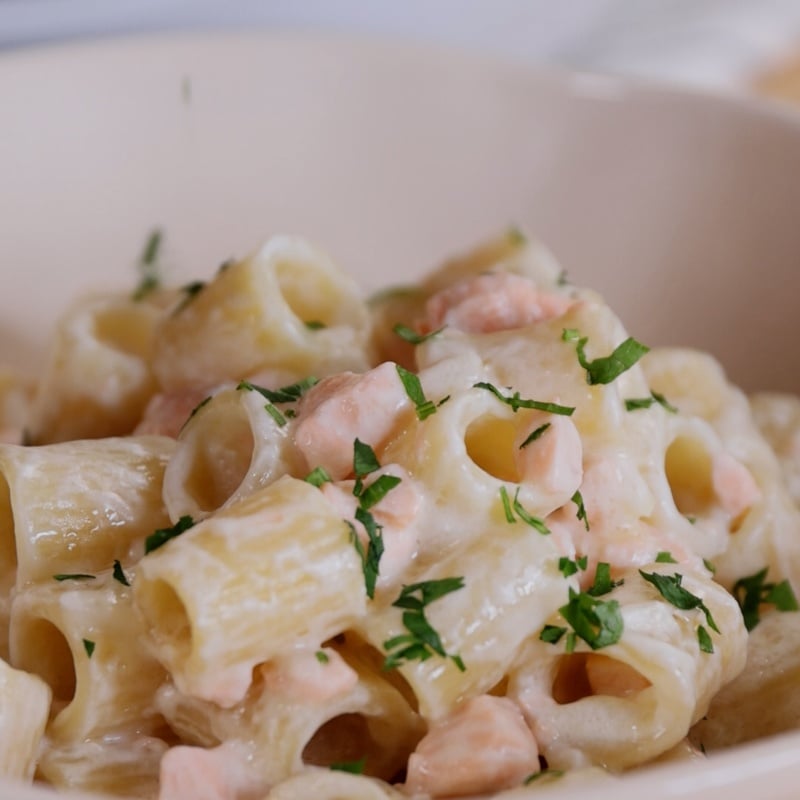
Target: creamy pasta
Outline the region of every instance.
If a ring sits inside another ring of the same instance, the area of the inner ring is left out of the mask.
[[[800,507],[800,399],[768,395],[748,400],[706,353],[648,347],[632,336],[598,294],[570,283],[547,251],[515,229],[440,267],[416,285],[383,291],[368,301],[329,257],[301,239],[277,236],[243,261],[226,263],[209,280],[178,289],[161,286],[150,257],[138,290],[82,299],[59,321],[44,372],[34,385],[3,373],[0,417],[0,775],[59,787],[158,800],[242,800],[434,798],[537,791],[540,783],[615,776],[660,759],[705,757],[718,748],[800,726],[795,687],[800,670]]]

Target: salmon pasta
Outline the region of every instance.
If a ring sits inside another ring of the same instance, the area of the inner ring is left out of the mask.
[[[536,792],[543,782],[619,778],[631,768],[669,758],[706,758],[717,749],[800,726],[800,622],[795,595],[800,586],[800,400],[787,396],[744,397],[711,356],[692,350],[650,348],[631,334],[597,293],[571,284],[542,245],[513,230],[440,267],[415,285],[384,290],[370,299],[322,252],[299,238],[275,237],[246,259],[223,264],[210,279],[179,288],[164,287],[154,267],[157,236],[148,245],[136,291],[86,297],[70,307],[58,323],[40,379],[32,383],[4,373],[0,386],[0,775],[115,796],[184,800],[446,798]]]

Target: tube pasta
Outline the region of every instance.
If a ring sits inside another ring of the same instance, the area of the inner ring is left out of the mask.
[[[682,349],[647,350],[596,293],[570,284],[549,252],[513,230],[439,267],[417,285],[378,295],[367,304],[327,256],[300,238],[276,237],[243,261],[225,264],[209,282],[140,298],[94,297],[70,311],[58,330],[31,417],[17,402],[30,388],[0,380],[0,460],[0,757],[0,772],[72,788],[162,800],[240,800],[440,798],[501,792],[522,798],[566,769],[565,786],[579,788],[648,762],[705,757],[699,752],[798,726],[795,685],[800,661],[800,514],[796,488],[798,399],[744,398],[710,356]]]
[[[364,350],[368,334],[368,314],[354,283],[339,272],[327,256],[300,239],[276,236],[248,259],[224,266],[209,284],[163,319],[157,333],[157,348],[153,361],[153,368],[162,387],[172,389],[187,385],[236,380],[268,368],[290,370],[300,377],[316,373],[328,374],[346,369],[364,369],[367,365]]]
[[[94,298],[77,305],[62,319],[53,342],[48,364],[37,388],[29,424],[30,435],[35,442],[41,444],[86,438],[96,438],[127,434],[132,431],[157,384],[149,366],[155,327],[163,312],[156,306],[146,302],[135,302],[127,297],[107,296]]]
[[[361,569],[345,523],[335,515],[316,487],[288,476],[248,496],[141,560],[134,595],[151,631],[157,654],[182,690],[228,706],[240,701],[249,686],[253,667],[300,641],[316,644],[343,630],[365,612],[365,599]],[[241,615],[241,608],[248,608],[250,613]]]

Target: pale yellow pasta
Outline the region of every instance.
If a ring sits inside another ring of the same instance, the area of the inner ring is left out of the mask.
[[[558,551],[551,539],[520,520],[511,525],[501,518],[500,498],[497,494],[496,523],[484,526],[483,539],[441,560],[422,574],[412,575],[414,582],[433,580],[457,574],[463,577],[464,587],[432,603],[426,613],[432,627],[442,633],[442,643],[448,655],[460,658],[464,668],[460,668],[455,658],[434,658],[407,661],[396,668],[411,688],[422,715],[429,721],[446,715],[461,699],[488,692],[501,683],[526,640],[540,631],[545,621],[564,599],[567,583],[557,569]],[[376,609],[356,628],[377,651],[385,651],[385,642],[404,633],[401,609],[391,606],[385,609]]]
[[[30,413],[29,409],[34,387],[33,381],[11,371],[0,370],[0,442],[20,443],[24,436]]]
[[[0,735],[0,768],[69,788],[162,800],[390,800],[398,797],[533,796],[562,769],[574,790],[645,763],[704,758],[700,751],[800,726],[795,687],[800,671],[800,617],[794,592],[800,589],[800,510],[793,482],[800,405],[791,399],[748,401],[711,357],[684,349],[647,350],[594,291],[572,286],[544,247],[513,230],[441,266],[418,284],[375,296],[369,305],[326,255],[299,237],[275,237],[243,261],[225,263],[211,280],[141,298],[105,297],[76,306],[60,327],[31,419],[9,404],[23,389],[0,382],[0,426],[15,443],[28,423],[34,443],[82,436],[105,437],[33,446],[0,443],[0,657],[0,699],[15,694],[0,715],[37,707],[12,748]],[[176,437],[128,435],[135,427]]]
[[[619,603],[625,632],[618,642],[594,651],[580,641],[571,655],[560,646],[533,639],[518,670],[511,673],[508,695],[518,700],[551,767],[567,769],[596,763],[616,771],[654,758],[681,742],[691,725],[704,715],[713,695],[742,669],[746,635],[736,603],[720,586],[700,576],[684,573],[682,585],[704,602],[721,633],[708,631],[708,619],[699,608],[682,610],[667,602],[636,570],[622,573],[624,584],[602,598]],[[704,652],[698,645],[698,626],[705,626],[713,642],[713,652]],[[645,572],[667,575],[675,572],[671,565],[653,564]],[[564,624],[554,617],[553,624]]]
[[[776,454],[789,490],[796,505],[800,506],[800,398],[791,395],[771,393],[758,393],[749,399],[757,426]]]
[[[0,501],[0,532],[6,541],[2,546],[9,559],[5,564],[16,568],[16,581],[19,588],[31,582],[51,581],[54,574],[73,573],[91,573],[109,568],[115,559],[126,562],[137,559],[143,551],[143,538],[169,523],[161,497],[164,470],[175,444],[168,438],[148,436],[67,442],[39,447],[0,445],[0,482],[6,502]]]
[[[50,709],[51,691],[45,682],[36,676],[25,671],[12,668],[8,663],[0,660],[0,777],[17,778],[29,781],[33,778]]]
[[[134,428],[157,385],[150,366],[155,326],[164,311],[147,302],[137,302],[126,296],[111,295],[92,298],[76,305],[61,320],[52,343],[47,365],[37,388],[28,427],[30,438],[40,444],[70,440],[129,434]]]
[[[239,380],[262,370],[289,370],[301,378],[311,374],[329,374],[346,369],[364,369],[368,363],[363,351],[368,337],[368,312],[353,281],[343,275],[327,256],[299,238],[275,237],[246,260],[225,265],[210,283],[167,315],[158,329],[153,368],[163,389],[173,389],[188,385],[211,385],[227,380]]]
[[[136,601],[151,632],[156,654],[172,674],[180,690],[229,706],[241,700],[249,687],[253,667],[300,643],[315,645],[336,634],[364,614],[366,600],[361,566],[347,527],[316,488],[301,480],[285,477],[207,519],[141,561],[134,590]]]
[[[157,705],[167,721],[193,751],[184,750],[176,760],[166,759],[162,768],[162,783],[174,783],[177,773],[194,764],[218,768],[221,759],[247,776],[248,791],[257,794],[302,770],[305,765],[325,765],[365,759],[365,773],[389,780],[402,768],[425,728],[420,718],[412,711],[398,690],[351,653],[347,664],[335,649],[327,648],[292,652],[256,667],[252,685],[242,702],[225,710],[214,703],[183,694],[170,684],[158,693]]]
[[[766,615],[750,634],[747,651],[747,663],[741,674],[714,697],[706,715],[692,729],[691,738],[699,747],[708,752],[797,728],[800,717],[800,700],[797,690],[800,679],[800,612],[786,613],[773,612]]]
[[[192,415],[179,435],[177,448],[167,467],[164,479],[164,500],[173,522],[187,514],[197,521],[222,507],[230,505],[284,474],[300,471],[299,458],[291,446],[289,420],[256,390],[247,385],[236,387],[230,386],[215,392]]]

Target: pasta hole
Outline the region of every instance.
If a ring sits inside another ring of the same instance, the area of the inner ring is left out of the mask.
[[[689,437],[678,437],[668,447],[665,457],[665,466],[666,476],[677,508],[684,515],[695,516],[706,512],[714,499],[714,492],[712,480],[712,459],[704,445],[697,440]]]
[[[554,701],[562,705],[572,703],[587,697],[600,695],[624,698],[632,696],[651,685],[650,681],[629,665],[604,655],[592,653],[576,653],[561,657],[552,688]]]
[[[17,558],[15,532],[15,525],[9,486],[3,475],[0,472],[0,565],[0,595],[7,596],[14,581],[17,564]]]
[[[117,307],[96,312],[93,317],[94,334],[98,341],[116,351],[143,358],[148,357],[151,350],[153,326],[153,313],[144,313],[144,309],[150,312],[149,306],[140,307],[136,306],[129,308]]]
[[[306,323],[318,323],[325,327],[334,324],[338,321],[337,305],[338,293],[326,276],[309,266],[295,262],[284,262],[277,265],[276,274],[283,299],[293,314],[300,320]]]
[[[137,596],[141,609],[150,624],[157,622],[158,637],[170,646],[180,658],[188,657],[192,641],[192,631],[188,613],[183,602],[173,587],[165,581],[160,579],[150,581],[139,578]]]
[[[13,644],[14,656],[13,663],[15,667],[39,675],[52,689],[54,703],[62,706],[71,702],[75,695],[76,685],[76,675],[73,655],[66,637],[56,625],[44,618],[31,618],[20,622],[16,629]]]
[[[465,435],[465,444],[468,456],[483,471],[500,480],[519,483],[519,474],[514,457],[514,444],[516,433],[516,427],[511,420],[488,415],[483,415],[472,422],[467,428]]]
[[[194,438],[191,465],[184,483],[185,490],[202,511],[209,512],[217,510],[234,494],[244,480],[249,470],[255,445],[250,424],[244,414],[231,413],[230,405],[226,404],[227,413],[216,414],[212,401],[211,406],[192,434]]]

